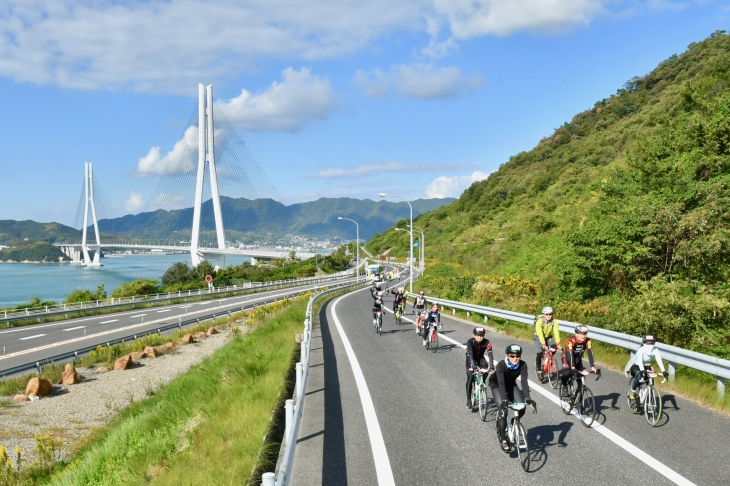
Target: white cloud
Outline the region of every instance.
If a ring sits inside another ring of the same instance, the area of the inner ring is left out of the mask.
[[[490,174],[479,171],[477,171],[467,176],[455,176],[451,177],[443,176],[437,178],[428,185],[426,189],[426,198],[439,198],[454,197],[458,198],[465,189],[469,187],[472,183],[486,179]]]
[[[176,143],[172,150],[163,157],[161,154],[160,147],[152,147],[146,156],[139,158],[137,169],[133,176],[140,178],[145,178],[160,175],[180,174],[192,172],[197,167],[198,149],[198,126],[192,126],[187,128],[182,139]]]
[[[130,196],[125,205],[125,209],[130,213],[134,213],[140,210],[144,205],[144,199],[142,195],[135,192],[131,192]]]
[[[427,172],[450,170],[455,170],[461,168],[453,164],[438,164],[438,165],[422,163],[383,162],[381,163],[366,163],[350,168],[327,168],[317,173],[304,177],[307,179],[348,179],[354,177],[380,176],[384,173],[404,173],[416,171],[420,173]]]
[[[155,207],[150,209],[153,210],[159,209],[168,210],[174,210],[193,206],[188,199],[181,195],[176,195],[168,193],[161,193],[155,199]]]
[[[468,94],[481,87],[485,80],[480,76],[466,76],[462,74],[459,68],[453,66],[438,68],[430,64],[414,63],[416,64],[393,66],[387,74],[378,69],[368,72],[358,71],[355,76],[354,85],[363,90],[368,96],[381,98],[386,97],[389,87],[405,97],[421,99],[441,99],[456,98]]]
[[[459,39],[464,39],[488,35],[506,36],[516,32],[529,31],[548,33],[559,33],[575,27],[588,25],[592,19],[604,12],[604,3],[609,3],[604,0],[434,0],[434,7],[437,12],[447,18],[453,35]]]
[[[253,131],[298,131],[314,121],[326,119],[336,108],[334,92],[328,80],[311,74],[311,70],[305,67],[298,71],[290,67],[282,72],[282,81],[272,83],[266,91],[255,95],[244,88],[239,96],[228,101],[218,101],[230,122],[246,130]]]
[[[0,74],[18,81],[85,89],[130,89],[138,91],[190,93],[200,80],[213,80],[252,71],[261,60],[284,59],[329,59],[355,52],[381,36],[403,29],[414,30],[422,24],[421,11],[426,5],[425,0],[368,0],[311,1],[307,0],[127,0],[123,2],[103,0],[6,0],[0,8]]]

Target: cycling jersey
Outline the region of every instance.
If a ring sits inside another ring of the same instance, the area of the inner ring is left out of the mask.
[[[545,323],[544,320],[544,316],[540,316],[535,323],[535,335],[542,346],[546,346],[546,342],[551,336],[554,340],[555,344],[560,344],[559,326],[558,322],[555,318],[551,322]]]
[[[417,296],[414,300],[414,302],[413,307],[422,310],[425,308],[426,301],[424,297]]]
[[[467,367],[473,367],[481,361],[487,353],[488,358],[487,365],[491,365],[494,361],[492,348],[492,344],[489,340],[485,338],[480,342],[479,342],[473,337],[466,342]]]
[[[435,323],[440,324],[440,312],[438,311],[428,311],[427,316],[427,321],[430,325],[430,323]]]
[[[394,297],[394,304],[399,304],[405,300],[404,294],[400,293],[396,293]]]
[[[626,366],[624,371],[627,372],[632,368],[632,365],[636,365],[640,370],[652,364],[651,363],[654,358],[662,372],[666,372],[664,366],[660,351],[653,345],[642,345],[630,359]]]
[[[565,351],[563,355],[563,363],[567,364],[569,367],[581,370],[584,368],[582,362],[582,357],[584,353],[587,353],[589,361],[590,367],[594,368],[594,358],[592,348],[592,339],[586,338],[582,343],[574,336],[567,339],[565,345]]]

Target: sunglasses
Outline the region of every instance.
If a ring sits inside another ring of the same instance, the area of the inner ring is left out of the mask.
[[[514,354],[508,354],[507,356],[510,358],[519,358],[519,356]]]
[[[547,313],[543,315],[549,316],[551,316],[554,314],[552,313]]]

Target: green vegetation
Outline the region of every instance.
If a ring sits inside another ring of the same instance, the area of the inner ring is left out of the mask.
[[[104,284],[102,284],[97,287],[96,291],[92,293],[90,290],[82,290],[78,289],[73,291],[66,299],[64,302],[67,304],[73,303],[94,301],[99,300],[103,300],[107,298],[107,293],[104,288]]]
[[[249,334],[234,337],[223,349],[172,382],[146,401],[133,404],[122,412],[112,424],[83,449],[63,471],[51,480],[51,484],[139,484],[153,482],[157,484],[239,484],[249,477],[256,463],[264,436],[269,426],[273,407],[286,384],[283,380],[292,366],[297,348],[293,335],[300,329],[306,305],[306,299],[300,299],[297,303],[274,315],[271,319]]]
[[[557,316],[637,335],[651,332],[664,342],[730,359],[728,262],[730,254],[730,40],[724,31],[718,31],[703,41],[691,44],[685,53],[672,56],[647,75],[630,79],[617,93],[576,116],[538,144],[533,150],[515,155],[486,180],[471,185],[456,202],[415,218],[426,234],[427,272],[420,285],[436,295],[531,313],[548,303],[557,308]],[[392,248],[391,254],[402,257],[408,250],[407,233],[391,231],[375,236],[367,246],[373,254]]]
[[[0,250],[0,261],[5,261],[24,262],[22,261],[57,263],[60,261],[69,261],[70,259],[58,248],[48,243],[40,241],[16,241],[13,246],[6,249]]]

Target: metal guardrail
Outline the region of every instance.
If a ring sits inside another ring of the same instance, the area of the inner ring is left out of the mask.
[[[279,297],[216,313],[210,314],[196,318],[158,326],[152,332],[140,333],[136,333],[106,341],[103,343],[108,346],[119,343],[133,341],[151,334],[156,334],[176,328],[179,329],[210,320],[214,320],[221,317],[226,316],[230,317],[233,313],[254,309],[262,305],[267,305],[287,299],[289,296]],[[95,345],[82,347],[73,351],[49,357],[39,361],[34,361],[0,371],[0,378],[26,371],[35,369],[40,374],[43,366],[50,363],[56,363],[71,359],[75,359],[79,356],[89,352],[97,348],[100,344],[93,344]],[[292,292],[293,295],[309,292],[312,289],[300,289],[302,290]],[[337,291],[342,287],[353,285],[348,283],[335,288],[331,291]],[[308,306],[308,316],[310,315]]]
[[[146,304],[193,297],[211,296],[255,289],[257,290],[314,283],[326,282],[350,278],[354,275],[350,272],[339,272],[331,275],[318,277],[310,277],[299,279],[280,280],[268,282],[249,282],[244,285],[238,285],[219,287],[215,291],[204,288],[185,291],[171,292],[121,298],[112,298],[104,300],[30,308],[0,311],[0,322],[5,322],[8,326],[10,322],[37,318],[39,322],[42,318],[123,307],[134,305]]]
[[[667,362],[670,382],[674,380],[677,364],[685,366],[710,374],[716,378],[718,394],[722,399],[725,391],[725,381],[730,378],[730,360],[711,356],[662,343],[657,343],[656,347],[661,351],[663,360]],[[487,323],[487,316],[500,318],[533,326],[535,316],[527,314],[454,301],[434,297],[426,296],[427,300],[449,308],[466,311],[468,316],[472,313],[484,316]],[[642,338],[587,325],[592,339],[635,351],[642,345]],[[571,334],[579,323],[558,320],[560,331]],[[415,297],[415,294],[408,293],[408,297]]]
[[[288,399],[285,404],[285,430],[283,440],[285,447],[284,453],[279,466],[278,475],[272,472],[262,474],[262,486],[287,486],[291,478],[290,474],[293,462],[299,429],[303,413],[304,401],[308,376],[311,344],[313,304],[319,300],[341,291],[369,285],[371,283],[366,282],[357,282],[331,289],[317,294],[311,298],[306,311],[306,318],[304,322],[304,329],[301,347],[300,361],[296,365],[296,376],[295,399]]]

